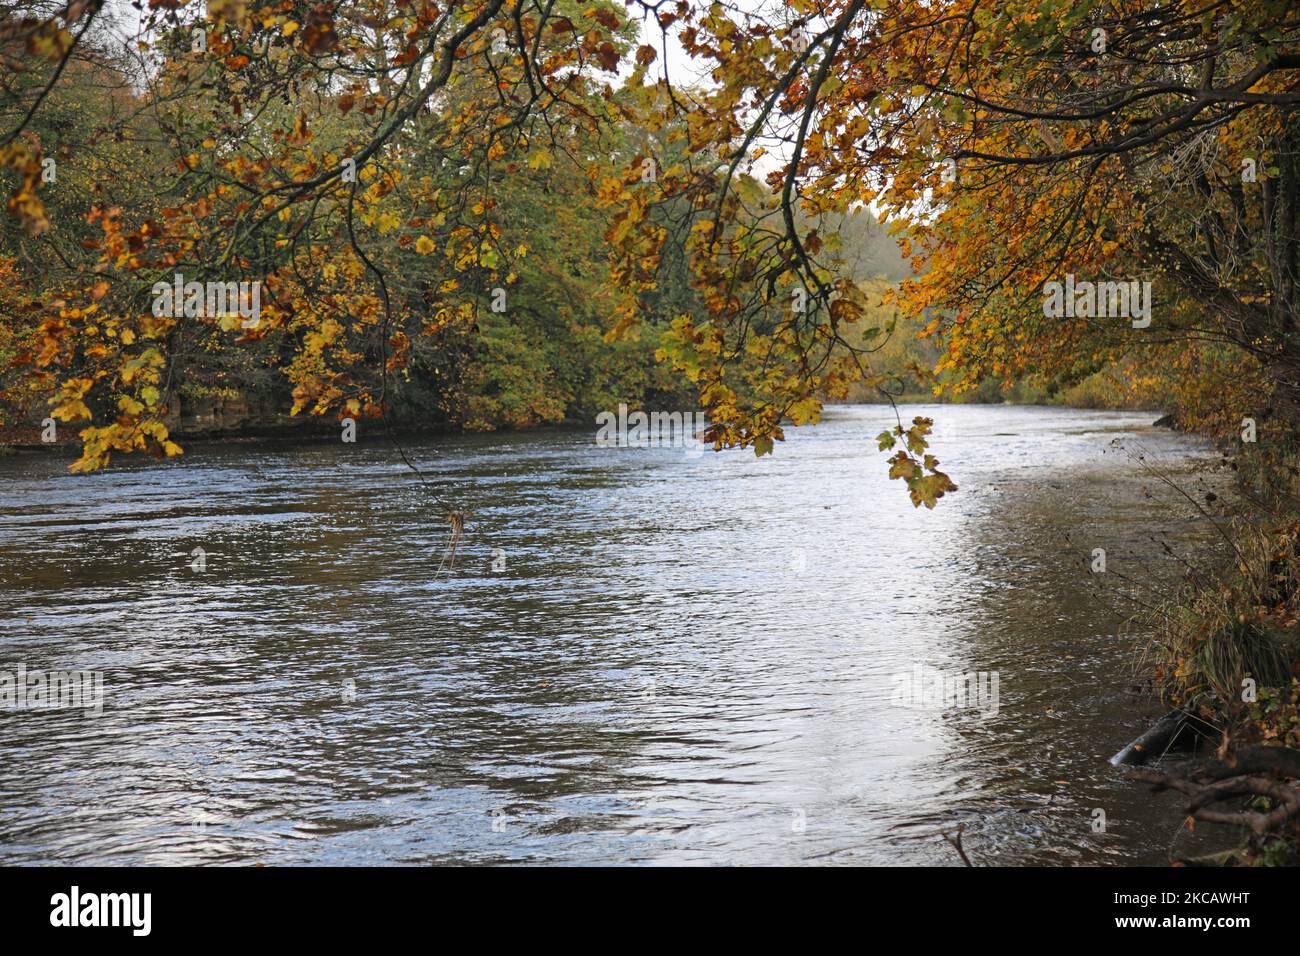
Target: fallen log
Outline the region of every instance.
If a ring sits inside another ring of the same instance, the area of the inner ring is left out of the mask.
[[[1238,748],[1231,753],[1177,769],[1168,773],[1145,768],[1133,768],[1127,771],[1134,778],[1154,785],[1155,792],[1167,789],[1175,790],[1190,798],[1185,813],[1196,820],[1245,826],[1261,837],[1278,831],[1300,814],[1300,792],[1292,782],[1300,775],[1300,751],[1282,747],[1249,746]],[[1239,802],[1261,796],[1269,801],[1263,810],[1248,802],[1244,808],[1235,810],[1215,810],[1216,804],[1226,801]]]
[[[1115,766],[1128,765],[1140,765],[1173,749],[1185,750],[1193,748],[1199,739],[1215,737],[1217,733],[1213,727],[1194,715],[1180,709],[1174,709],[1159,720],[1143,734],[1109,759],[1110,764]]]

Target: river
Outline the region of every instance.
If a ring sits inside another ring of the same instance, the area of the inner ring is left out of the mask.
[[[1194,558],[1213,550],[1217,533],[1195,506],[1143,472],[1137,453],[1192,489],[1213,454],[1203,443],[1149,425],[1156,415],[1010,406],[907,406],[938,421],[933,450],[960,488],[932,511],[912,508],[902,482],[890,481],[872,436],[893,422],[887,407],[833,407],[819,427],[793,429],[772,455],[596,447],[591,429],[409,440],[408,451],[434,489],[422,485],[373,427],[357,444],[240,441],[191,445],[176,461],[120,460],[105,474],[70,476],[66,459],[35,452],[0,458],[0,666],[102,671],[104,711],[0,709],[0,863],[163,864],[685,863],[961,864],[940,833],[964,825],[963,845],[977,864],[1162,864],[1192,848],[1175,796],[1153,797],[1105,762],[1161,711],[1133,688],[1134,635],[1122,627],[1133,603],[1166,595],[1181,571],[1159,542]],[[969,707],[899,706],[898,689],[919,667],[925,675],[997,674],[997,697]],[[438,575],[448,532],[433,490],[471,513],[453,571]],[[1107,550],[1108,573],[1089,571],[1095,547]]]

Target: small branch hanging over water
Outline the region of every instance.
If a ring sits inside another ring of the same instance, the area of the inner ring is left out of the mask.
[[[436,573],[435,577],[445,573],[449,574],[454,568],[459,547],[464,531],[464,524],[467,519],[473,517],[471,512],[448,511],[447,520],[451,530],[450,540]]]

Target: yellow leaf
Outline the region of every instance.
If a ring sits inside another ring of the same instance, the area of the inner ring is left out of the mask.
[[[52,416],[66,422],[81,419],[89,419],[93,416],[87,406],[79,400],[75,400],[65,403],[52,411]]]

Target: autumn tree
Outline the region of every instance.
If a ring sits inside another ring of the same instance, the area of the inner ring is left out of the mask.
[[[833,394],[834,377],[817,372],[825,341],[851,355],[840,328],[860,313],[825,252],[824,219],[864,205],[894,225],[918,275],[902,287],[898,302],[946,344],[941,369],[957,391],[990,376],[1010,378],[1032,371],[1073,378],[1145,350],[1145,364],[1157,367],[1218,343],[1265,370],[1282,406],[1292,409],[1297,379],[1295,331],[1297,15],[1286,3],[1004,3],[991,8],[970,1],[900,4],[846,0],[747,10],[689,4],[654,7],[662,30],[678,30],[689,54],[713,66],[713,87],[686,103],[672,93],[667,72],[648,94],[688,115],[692,172],[647,202],[688,194],[708,222],[694,243],[711,313],[708,333],[690,329],[683,348],[724,354],[742,351],[760,315],[782,331],[784,349],[801,374],[775,384],[765,402],[733,407],[728,390],[711,380],[705,394],[729,441],[746,444],[778,429],[776,409],[792,418],[818,387]],[[1146,331],[1094,315],[1044,316],[1043,284],[1068,272],[1084,279],[1145,279],[1155,284],[1157,321]],[[765,177],[774,211],[757,230],[739,225],[748,204],[736,194],[736,179],[764,157],[774,157]],[[626,273],[652,286],[644,248],[637,248]],[[736,294],[756,283],[765,290],[761,303]]]
[[[139,39],[140,72],[129,111],[96,133],[144,143],[164,161],[155,175],[159,203],[89,204],[82,217],[93,234],[81,240],[82,261],[69,264],[67,288],[50,291],[31,351],[16,360],[53,391],[52,414],[80,429],[82,470],[98,468],[120,450],[179,454],[164,422],[179,356],[194,355],[220,339],[253,350],[293,383],[293,413],[385,417],[393,402],[394,377],[407,368],[415,338],[482,329],[479,318],[512,297],[528,247],[502,203],[505,182],[542,175],[578,142],[588,151],[620,118],[609,82],[629,44],[627,24],[605,3],[581,10],[566,3],[386,3],[257,5],[235,0],[205,5],[154,1],[145,15]],[[93,25],[102,5],[74,2],[47,16],[9,17],[3,31],[44,79],[10,85],[9,113],[20,118],[5,142],[18,143],[72,64],[99,56]],[[234,313],[185,315],[158,306],[159,291],[177,277],[186,282],[256,282],[263,293],[255,321]],[[39,184],[40,144],[27,143],[6,156],[21,176],[10,206],[29,237],[50,231]],[[553,417],[554,407],[541,395],[523,420]]]
[[[385,417],[420,339],[529,362],[524,345],[491,307],[501,294],[543,312],[556,298],[518,287],[528,253],[506,206],[603,225],[609,247],[607,340],[634,341],[647,323],[672,322],[653,337],[659,357],[695,384],[716,446],[769,451],[786,425],[816,422],[824,401],[866,384],[890,398],[891,381],[871,363],[888,332],[836,242],[844,215],[870,209],[894,228],[916,274],[899,288],[895,305],[943,342],[940,385],[959,392],[984,379],[1036,373],[1065,383],[1117,363],[1151,379],[1237,367],[1266,383],[1291,420],[1300,354],[1294,331],[1296,14],[1281,0],[1075,3],[840,0],[734,7],[685,1],[582,6],[557,0],[282,2],[152,0],[138,39],[129,115],[105,126],[167,158],[159,204],[95,204],[73,283],[47,298],[29,360],[34,375],[53,377],[55,413],[83,430],[83,469],[101,466],[114,450],[177,451],[161,422],[173,359],[198,339],[257,349],[293,383],[295,412]],[[4,18],[4,50],[24,73],[3,90],[13,220],[31,237],[48,230],[31,124],[78,58],[94,56],[100,3],[90,0]],[[256,279],[267,291],[257,325],[206,315],[202,331],[147,309],[153,283],[178,271],[198,279]],[[1067,274],[1086,280],[1150,280],[1155,301],[1149,328],[1093,314],[1045,315],[1044,284]],[[919,420],[880,437],[916,503],[930,505],[953,486],[927,449],[928,423]],[[555,414],[554,403],[492,373],[476,385],[521,401],[483,405],[476,417],[535,420]],[[534,198],[562,173],[564,191],[598,217]],[[674,76],[677,49],[692,62],[690,78]]]

